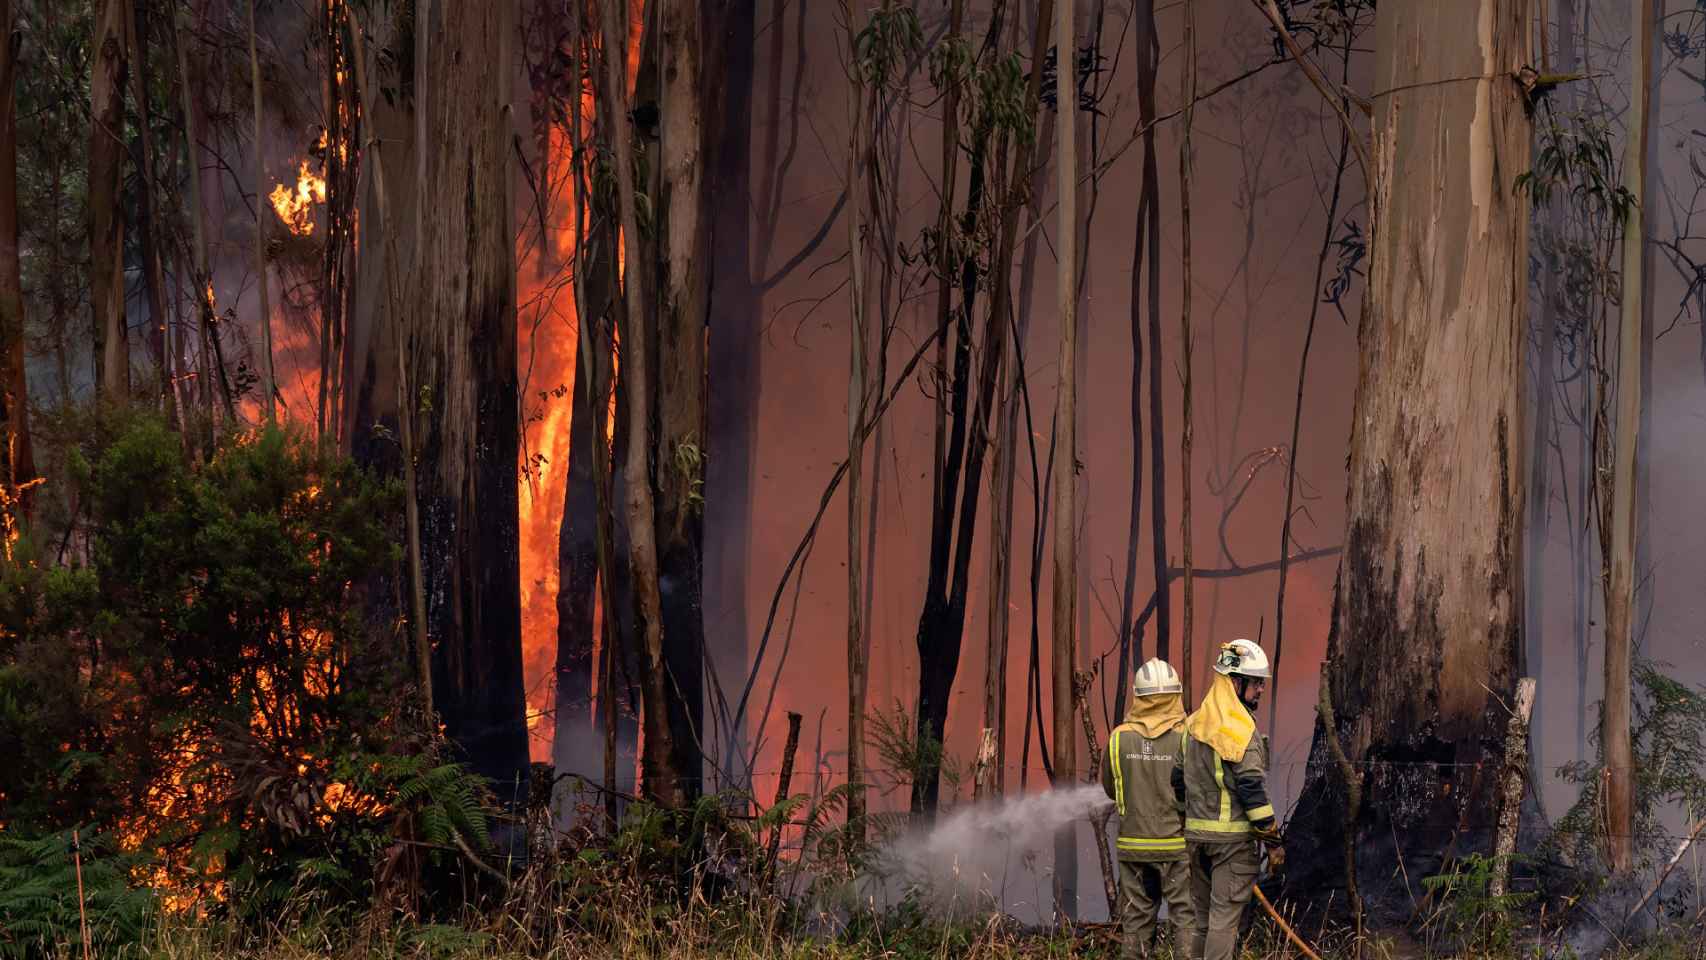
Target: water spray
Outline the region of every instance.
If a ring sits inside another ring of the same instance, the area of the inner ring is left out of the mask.
[[[973,804],[954,810],[933,824],[901,834],[886,845],[879,855],[880,873],[905,883],[940,889],[995,894],[1004,884],[1011,861],[1051,848],[1056,832],[1076,822],[1085,821],[1112,805],[1099,785],[1089,784],[1006,797],[992,803]]]

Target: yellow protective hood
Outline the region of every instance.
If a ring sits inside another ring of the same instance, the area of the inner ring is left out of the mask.
[[[1123,722],[1135,726],[1142,736],[1153,739],[1180,727],[1186,720],[1181,694],[1176,693],[1131,697]]]
[[[1200,706],[1186,721],[1188,731],[1193,738],[1213,747],[1220,757],[1229,762],[1237,762],[1242,758],[1255,730],[1255,722],[1239,699],[1234,684],[1228,676],[1217,674]]]

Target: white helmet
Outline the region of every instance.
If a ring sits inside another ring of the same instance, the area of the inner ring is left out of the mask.
[[[1238,675],[1246,677],[1267,679],[1271,677],[1269,662],[1262,648],[1254,642],[1241,638],[1224,645],[1214,665],[1214,670],[1221,675]]]
[[[1139,668],[1133,680],[1133,695],[1139,697],[1182,693],[1183,687],[1179,675],[1169,663],[1158,658],[1152,658]]]

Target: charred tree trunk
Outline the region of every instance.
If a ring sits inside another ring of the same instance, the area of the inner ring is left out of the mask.
[[[99,7],[92,44],[90,140],[88,174],[88,200],[90,217],[91,299],[97,390],[108,402],[123,403],[130,393],[129,353],[125,312],[124,256],[124,219],[121,192],[124,149],[122,134],[124,120],[123,93],[127,73],[126,0],[103,0]]]
[[[1372,907],[1408,900],[1391,862],[1401,856],[1411,877],[1433,875],[1446,855],[1491,851],[1505,719],[1499,698],[1510,699],[1521,657],[1524,488],[1521,455],[1527,261],[1527,205],[1509,186],[1530,164],[1530,129],[1519,88],[1507,78],[1529,61],[1529,0],[1442,0],[1438,2],[1381,4],[1376,18],[1376,89],[1393,92],[1375,103],[1371,273],[1359,329],[1362,358],[1350,444],[1346,545],[1327,653],[1337,731],[1363,780],[1361,816],[1348,825],[1331,799],[1324,763],[1313,763],[1298,810],[1317,812],[1292,820],[1288,838],[1299,856],[1289,882],[1318,894],[1338,876],[1334,864],[1302,852],[1338,849],[1347,829],[1357,836],[1364,897]],[[1318,726],[1313,753],[1324,761],[1326,739]]]
[[[722,200],[712,209],[714,242],[707,355],[707,443],[713,455],[707,460],[704,533],[709,560],[705,569],[705,635],[707,667],[725,692],[739,685],[748,660],[747,585],[762,346],[763,298],[753,278],[750,223],[753,200],[750,150],[752,123],[756,3],[734,1],[727,6],[718,43],[723,44],[725,102],[719,116],[715,150],[707,159],[713,165],[714,195]],[[724,757],[745,756],[745,732],[724,724],[718,735]],[[779,24],[771,29],[779,39],[784,33]]]
[[[423,556],[433,650],[433,699],[450,735],[465,749],[474,769],[491,779],[505,800],[525,798],[528,756],[521,658],[519,591],[517,324],[509,164],[508,65],[516,12],[511,2],[483,4],[440,3],[415,25],[431,37],[416,77],[416,126],[441,132],[417,144],[417,194],[444,197],[430,212],[419,210],[412,277],[417,285],[410,382],[427,398],[421,443],[423,539],[440,546]],[[410,395],[404,415],[411,413],[418,399]]]
[[[13,31],[13,0],[0,0],[0,365],[4,365],[0,385],[0,417],[4,430],[4,450],[0,450],[0,482],[13,492],[19,483],[35,478],[28,420],[28,394],[25,364],[25,337],[19,240],[16,117],[16,92],[18,57],[23,35]]]
[[[975,308],[984,268],[975,255],[954,260],[945,252],[944,263],[952,261],[960,297],[954,325],[954,366],[944,387],[949,396],[949,430],[933,513],[927,585],[917,635],[920,670],[917,724],[918,740],[943,740],[950,698],[963,643],[971,558],[984,476],[997,378],[1007,340],[999,304],[988,308],[982,341],[983,354],[974,379],[972,365]],[[993,123],[981,116],[974,119],[968,150],[970,157],[965,213],[959,218],[957,229],[960,236],[973,237],[988,211],[986,167],[993,137]],[[939,803],[940,770],[932,767],[913,782],[912,811],[933,813]],[[989,28],[989,48],[995,47],[1003,24],[1000,7]],[[959,136],[952,125],[948,134],[950,143]]]
[[[1140,122],[1145,126],[1139,206],[1146,218],[1142,228],[1146,235],[1139,247],[1145,251],[1148,275],[1147,312],[1149,381],[1148,386],[1151,488],[1151,549],[1157,601],[1155,655],[1163,659],[1171,658],[1171,595],[1166,542],[1165,425],[1162,383],[1163,374],[1161,329],[1160,230],[1160,194],[1157,152],[1154,125],[1156,114],[1155,88],[1161,49],[1158,29],[1155,21],[1154,0],[1138,0],[1136,52]]]
[[[560,586],[557,598],[558,632],[555,664],[556,714],[553,754],[556,771],[589,774],[599,749],[593,736],[594,656],[597,647],[595,599],[601,576],[598,553],[603,504],[596,476],[608,476],[609,446],[603,406],[609,396],[612,345],[603,325],[609,293],[606,272],[600,260],[609,253],[598,242],[580,242],[574,262],[578,337],[576,385],[571,408],[569,462],[559,543]],[[601,615],[608,618],[612,608],[604,605]]]

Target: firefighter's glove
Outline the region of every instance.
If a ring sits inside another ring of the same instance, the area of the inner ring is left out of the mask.
[[[1256,827],[1253,831],[1255,837],[1265,848],[1268,860],[1270,872],[1277,873],[1282,870],[1285,862],[1285,851],[1282,837],[1274,822],[1270,821],[1266,826]]]

